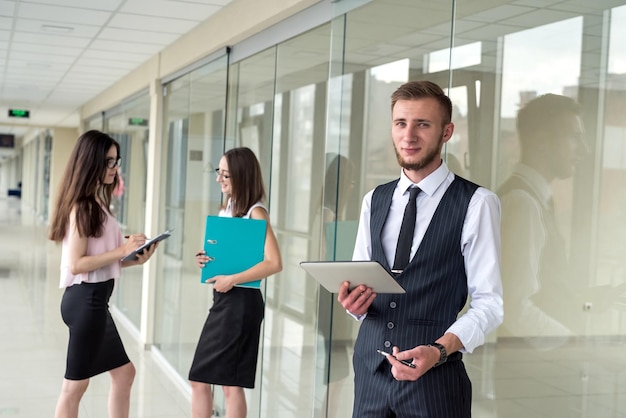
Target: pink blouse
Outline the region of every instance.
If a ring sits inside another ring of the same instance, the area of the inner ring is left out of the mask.
[[[71,274],[69,262],[69,244],[68,242],[69,230],[63,241],[62,246],[60,285],[60,289],[84,282],[95,283],[119,278],[121,273],[121,262],[119,261],[113,263],[96,270],[75,275]],[[86,255],[94,255],[101,254],[114,249],[122,245],[123,241],[120,225],[114,217],[107,212],[107,219],[105,223],[102,236],[97,238],[91,237],[88,238],[87,249]]]

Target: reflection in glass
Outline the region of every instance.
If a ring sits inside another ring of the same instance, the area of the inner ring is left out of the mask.
[[[145,219],[147,172],[147,147],[149,131],[147,124],[135,125],[131,122],[132,117],[147,121],[150,113],[150,98],[146,93],[124,102],[120,106],[105,113],[103,122],[105,132],[120,143],[121,164],[118,168],[119,183],[113,194],[110,209],[120,224],[125,234],[145,232]],[[142,304],[142,268],[129,268],[124,271],[124,279],[117,283],[117,288],[112,297],[116,307],[125,315],[135,327],[139,330]],[[99,118],[93,118],[94,122],[102,120]]]
[[[558,224],[559,218],[554,206],[554,192],[551,186],[554,180],[565,180],[571,178],[576,165],[587,156],[588,149],[583,139],[583,128],[578,105],[574,100],[561,95],[546,94],[529,101],[519,110],[517,118],[518,136],[520,144],[520,159],[512,174],[499,189],[502,205],[502,269],[506,287],[510,296],[505,298],[505,320],[499,334],[520,337],[568,337],[581,333],[578,325],[581,321],[577,314],[583,302],[578,294],[585,289],[576,289],[571,277],[576,273],[571,268],[565,240]],[[559,339],[557,344],[562,344],[565,340]],[[545,341],[541,341],[540,345],[546,347]]]
[[[622,74],[620,75],[626,74],[626,51],[623,46],[623,39],[626,39],[626,27],[624,24],[626,21],[626,5],[622,5],[622,6],[611,9],[611,16],[608,63],[608,72],[615,75]]]
[[[154,327],[154,346],[180,376],[182,380],[186,381],[196,345],[204,322],[212,302],[212,287],[200,283],[200,271],[195,263],[195,253],[203,247],[205,217],[210,214],[217,214],[221,203],[221,194],[211,167],[216,166],[223,152],[225,125],[226,81],[227,56],[223,56],[166,85],[164,125],[167,129],[162,146],[164,161],[161,182],[160,229],[174,228],[172,236],[165,241],[162,256],[154,260],[159,263],[157,269]]]
[[[479,42],[472,43],[450,49],[450,48],[432,52],[426,55],[428,61],[427,72],[430,73],[435,73],[441,71],[452,70],[481,64],[481,43]],[[450,61],[450,57],[452,57],[452,61]]]
[[[276,56],[276,48],[270,48],[231,66],[229,70],[231,83],[229,89],[231,93],[229,115],[236,115],[228,120],[226,132],[226,149],[241,146],[246,146],[253,150],[260,163],[266,190],[269,195],[268,208],[271,219],[284,219],[286,207],[272,199],[275,180],[285,181],[285,176],[281,173],[276,177],[269,175],[272,164],[280,158],[272,152],[273,148],[274,129],[279,122],[274,122],[274,108],[275,88],[274,84]],[[254,389],[246,391],[249,416],[263,416],[261,398],[262,392],[271,399],[271,394],[266,391],[266,373],[281,361],[267,362],[268,356],[275,355],[273,348],[276,343],[267,344],[272,340],[273,333],[282,329],[273,322],[278,318],[270,313],[272,305],[280,297],[278,288],[283,282],[281,277],[292,277],[286,273],[289,269],[282,230],[276,223],[272,226],[277,237],[283,261],[283,272],[272,276],[262,282],[266,304],[265,319],[262,325],[261,340],[265,346],[259,353],[258,369]],[[245,82],[245,89],[237,88],[237,83],[241,80],[250,80]],[[275,402],[271,401],[268,407],[277,407]],[[281,154],[290,149],[286,147],[281,149]],[[285,185],[281,184],[281,192]]]

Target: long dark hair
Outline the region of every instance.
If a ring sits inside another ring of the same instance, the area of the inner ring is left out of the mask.
[[[252,205],[265,199],[265,192],[260,164],[254,153],[248,147],[237,147],[229,150],[224,154],[228,167],[230,177],[231,189],[231,204],[233,217],[242,217],[246,215]]]
[[[63,240],[66,234],[71,212],[75,210],[76,224],[80,237],[100,237],[103,232],[103,226],[106,221],[112,194],[119,180],[117,175],[112,184],[104,184],[103,180],[107,169],[107,154],[111,146],[115,146],[119,157],[120,146],[113,138],[99,131],[91,130],[80,136],[69,158],[62,181],[59,186],[56,199],[55,211],[52,217],[49,233],[49,239],[58,242]]]

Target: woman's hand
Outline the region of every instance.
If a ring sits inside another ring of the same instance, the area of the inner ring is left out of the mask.
[[[206,264],[210,262],[211,259],[206,254],[204,250],[203,250],[196,252],[196,265],[200,268],[204,268]]]
[[[149,260],[149,259],[154,253],[160,242],[156,242],[151,245],[147,248],[143,250],[141,254],[137,253],[137,260],[134,260],[135,265],[139,265],[143,264]]]
[[[129,254],[145,244],[147,238],[142,232],[137,234],[129,235],[126,241],[122,247],[125,255]],[[141,265],[147,262],[154,253],[159,244],[160,243],[156,242],[151,245],[143,250],[140,255],[139,253],[136,254],[137,258],[136,260],[122,262],[122,267],[128,267],[130,266]]]
[[[124,250],[124,255],[129,254],[137,249],[141,246],[145,244],[147,237],[142,233],[135,234],[129,235],[126,241],[122,246]]]
[[[225,293],[229,291],[237,284],[236,279],[234,275],[217,275],[205,281],[205,283],[209,284],[213,284],[215,290],[221,293]],[[211,257],[207,256],[204,250],[196,252],[196,263],[198,267],[202,268],[211,261]]]
[[[237,284],[234,275],[220,275],[210,278],[205,282],[209,284],[213,284],[215,290],[221,293],[225,293],[229,291]]]

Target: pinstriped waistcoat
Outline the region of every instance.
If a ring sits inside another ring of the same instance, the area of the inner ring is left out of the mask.
[[[470,200],[478,185],[456,176],[445,193],[434,214],[416,254],[401,274],[395,278],[405,290],[407,294],[378,294],[370,308],[360,328],[355,346],[355,354],[361,358],[373,374],[384,358],[377,353],[376,348],[391,352],[391,347],[398,346],[401,351],[432,342],[439,338],[456,319],[467,298],[467,281],[460,244],[463,225]],[[383,227],[389,211],[394,190],[398,180],[377,187],[372,196],[370,225],[372,252],[372,259],[391,271],[384,254],[381,238]]]

